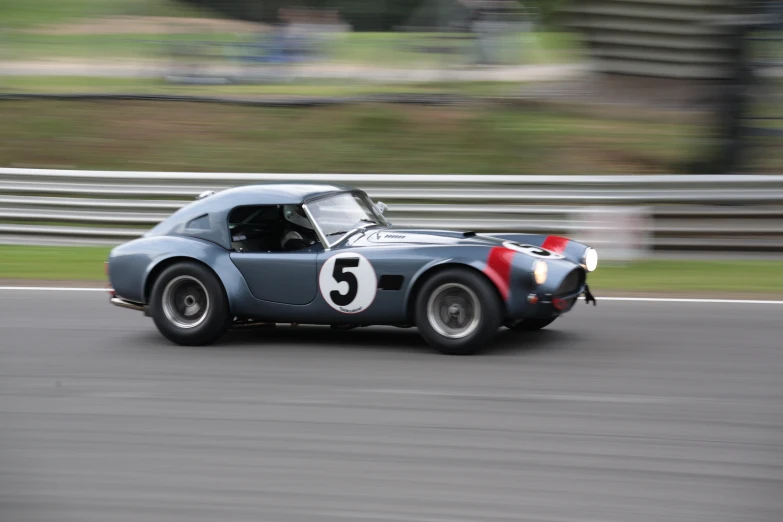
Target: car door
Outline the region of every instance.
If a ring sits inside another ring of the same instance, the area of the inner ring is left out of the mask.
[[[263,252],[255,253],[231,252],[230,257],[244,277],[253,296],[261,300],[277,303],[296,305],[304,305],[310,303],[315,299],[317,291],[317,252],[308,250],[290,252]]]
[[[280,239],[283,232],[283,219],[281,205],[251,205],[237,207],[228,215],[229,225],[231,230],[233,251],[230,255],[231,260],[244,277],[253,296],[258,299],[269,302],[292,305],[305,305],[314,301],[317,291],[317,254],[323,249],[319,244],[309,248],[295,251],[282,251]]]

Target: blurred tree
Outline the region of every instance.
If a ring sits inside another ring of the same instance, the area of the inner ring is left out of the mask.
[[[344,20],[353,26],[355,31],[387,31],[404,24],[407,20],[425,0],[179,0],[192,5],[210,8],[233,18],[259,22],[271,23],[279,21],[280,8],[297,8],[336,9]]]
[[[568,4],[574,2],[574,0],[518,0],[524,9],[534,11],[539,23],[543,26],[549,28],[558,25],[564,7]]]
[[[209,8],[233,18],[259,22],[272,23],[278,21],[280,9],[285,7],[294,8],[337,9],[344,20],[351,24],[356,31],[390,31],[397,27],[405,25],[415,16],[417,21],[431,27],[437,25],[444,12],[453,13],[481,7],[497,8],[504,4],[518,5],[523,10],[534,14],[541,23],[550,26],[556,24],[562,7],[573,0],[179,0],[192,5]]]

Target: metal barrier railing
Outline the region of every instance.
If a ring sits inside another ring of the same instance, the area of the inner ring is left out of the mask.
[[[0,242],[43,244],[116,244],[138,236],[205,190],[220,190],[240,185],[267,182],[323,182],[348,184],[366,190],[371,197],[388,203],[390,220],[398,225],[494,231],[523,231],[567,234],[575,238],[610,243],[621,240],[647,241],[654,250],[705,251],[783,252],[783,175],[754,175],[676,176],[672,175],[590,176],[286,174],[129,172],[10,169],[0,169]],[[634,216],[641,208],[648,219],[637,220]]]

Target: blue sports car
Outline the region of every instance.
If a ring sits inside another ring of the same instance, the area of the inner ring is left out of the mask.
[[[597,268],[597,251],[585,245],[556,236],[499,233],[493,234],[394,227],[384,217],[384,203],[374,203],[363,191],[347,186],[302,183],[253,185],[203,194],[140,237],[113,249],[107,262],[112,304],[141,311],[152,318],[162,335],[179,345],[211,344],[232,327],[279,323],[321,324],[343,329],[372,325],[416,326],[427,343],[444,354],[464,355],[478,352],[502,326],[518,331],[540,330],[571,309],[581,294],[595,304],[586,282],[587,274]]]

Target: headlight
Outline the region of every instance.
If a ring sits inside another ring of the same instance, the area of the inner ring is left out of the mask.
[[[537,285],[541,285],[545,283],[547,279],[548,273],[548,265],[543,261],[538,260],[534,263],[533,268],[534,279]]]
[[[587,271],[590,272],[594,271],[597,267],[598,261],[598,255],[596,250],[592,248],[588,248],[584,255],[584,264]]]

